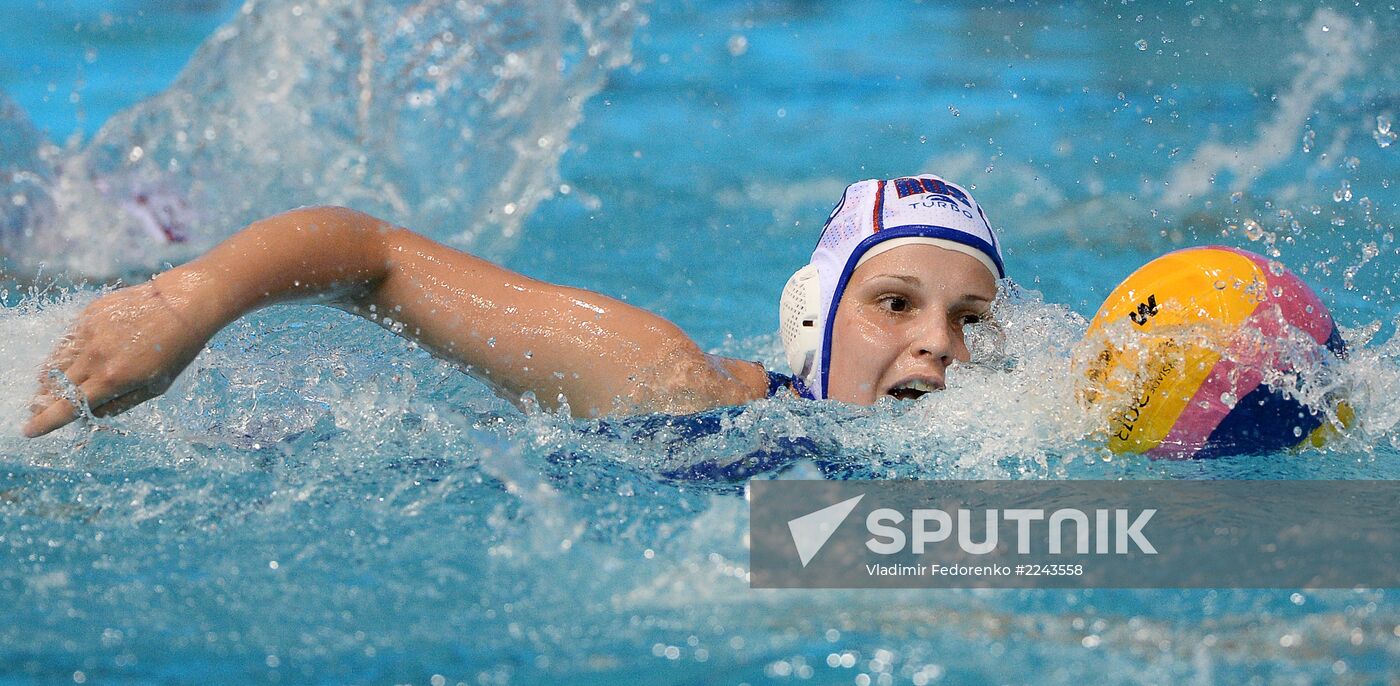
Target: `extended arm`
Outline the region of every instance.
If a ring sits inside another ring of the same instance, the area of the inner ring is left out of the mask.
[[[682,413],[749,401],[763,396],[767,380],[759,364],[705,355],[681,330],[661,317],[597,293],[539,282],[350,209],[319,207],[292,211],[255,223],[196,260],[159,275],[149,283],[112,293],[91,305],[49,363],[79,387],[97,414],[117,413],[162,392],[216,332],[248,311],[277,302],[314,298],[375,321],[453,361],[515,403],[531,392],[544,407],[554,408],[566,399],[574,416],[656,412]],[[71,421],[76,411],[55,388],[36,398],[26,435],[40,435]]]

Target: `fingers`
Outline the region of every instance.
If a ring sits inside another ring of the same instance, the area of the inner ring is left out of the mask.
[[[30,418],[22,428],[23,435],[28,438],[33,438],[45,435],[69,423],[79,415],[78,409],[69,400],[58,398]]]
[[[45,391],[31,403],[31,412],[35,413],[22,428],[23,435],[32,438],[44,435],[70,423],[81,414],[78,405],[74,402],[81,399],[89,408],[105,406],[114,399],[125,400],[127,396],[135,395],[139,390],[119,395],[124,389],[116,391],[106,387],[98,379],[87,379],[75,388],[77,394],[63,393],[57,389]],[[102,416],[118,413],[145,400],[150,396],[130,403]]]
[[[144,402],[160,395],[160,392],[149,387],[143,387],[112,399],[101,405],[92,409],[93,414],[98,417],[108,417],[123,413]]]
[[[90,379],[92,362],[87,355],[79,357],[79,347],[76,343],[74,334],[70,333],[61,339],[55,349],[41,367],[38,377],[40,392],[30,401],[29,408],[32,415],[21,430],[24,436],[32,438],[46,434],[73,421],[80,413],[71,396],[75,390],[90,401],[102,400],[94,391],[102,390]]]
[[[63,401],[87,381],[89,374],[81,362],[66,371],[60,368],[52,367],[46,367],[42,369],[38,377],[39,385],[39,392],[30,402],[28,408],[32,415],[37,414],[56,403]]]

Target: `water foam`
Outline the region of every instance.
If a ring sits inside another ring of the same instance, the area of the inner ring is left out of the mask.
[[[55,176],[20,209],[7,201],[2,225],[11,223],[4,248],[16,265],[31,270],[40,263],[98,278],[150,270],[192,257],[256,218],[306,204],[341,204],[370,212],[455,245],[498,257],[516,241],[522,220],[558,187],[557,163],[586,100],[601,87],[608,72],[630,60],[630,35],[639,18],[632,2],[573,1],[518,3],[381,0],[249,0],[232,21],[209,38],[169,89],[112,117],[87,145],[68,149],[54,162]]]

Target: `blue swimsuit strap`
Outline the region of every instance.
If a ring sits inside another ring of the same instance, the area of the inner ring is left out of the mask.
[[[811,400],[816,398],[799,377],[794,377],[771,371],[766,371],[769,383],[766,397],[771,398],[781,393],[785,393],[799,398]]]

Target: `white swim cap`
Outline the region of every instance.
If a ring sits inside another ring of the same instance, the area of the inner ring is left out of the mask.
[[[793,372],[817,398],[826,398],[832,330],[836,307],[855,268],[866,259],[887,250],[911,243],[931,244],[975,257],[998,279],[1005,277],[999,242],[982,209],[965,189],[931,174],[887,180],[866,180],[849,185],[827,221],[809,264],[794,274],[785,286],[780,307],[780,334]]]

